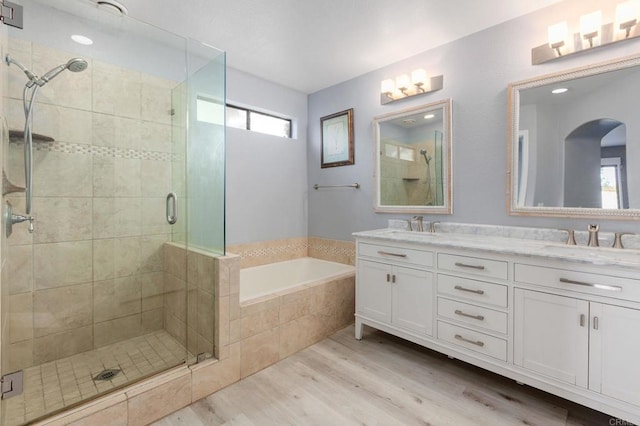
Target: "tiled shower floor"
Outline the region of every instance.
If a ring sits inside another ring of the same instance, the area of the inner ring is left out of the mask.
[[[23,424],[42,416],[154,373],[159,372],[182,363],[186,356],[191,356],[182,345],[165,331],[161,330],[77,355],[24,369],[24,390],[22,394],[6,400],[4,406],[7,425],[11,426]],[[106,369],[122,369],[121,373],[107,381],[93,381],[94,376]]]

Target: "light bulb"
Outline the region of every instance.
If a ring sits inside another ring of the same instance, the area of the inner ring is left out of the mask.
[[[401,91],[403,92],[409,88],[410,84],[410,79],[408,75],[407,74],[403,74],[397,77],[396,78],[396,88]]]
[[[621,30],[625,31],[625,37],[629,36],[632,27],[636,25],[640,16],[640,1],[636,0],[630,0],[619,4],[616,6],[616,19],[615,28]]]
[[[567,23],[568,22],[565,21],[552,25],[548,27],[548,42],[549,46],[557,51],[558,55],[561,55],[560,47],[564,46],[568,33],[568,28]]]
[[[601,11],[597,11],[580,17],[580,31],[583,38],[589,40],[590,48],[594,45],[593,41],[599,34],[601,28],[602,16]]]

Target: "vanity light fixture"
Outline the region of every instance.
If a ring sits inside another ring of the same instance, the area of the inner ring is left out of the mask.
[[[615,22],[602,23],[603,11],[597,11],[581,16],[579,20],[579,27],[569,32],[569,23],[565,21],[549,26],[548,31],[547,43],[533,48],[531,52],[532,65],[537,65],[569,55],[614,43],[635,38],[640,36],[640,29],[638,23],[640,19],[640,0],[628,0],[617,5],[615,13]]]
[[[393,79],[386,79],[381,82],[381,95],[380,99],[382,105],[392,102],[427,93],[442,89],[443,85],[443,75],[433,77],[429,77],[424,69],[417,69],[408,74],[402,74]]]

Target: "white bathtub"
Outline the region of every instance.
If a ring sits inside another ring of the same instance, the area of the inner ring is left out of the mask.
[[[273,294],[299,286],[307,285],[312,283],[344,277],[354,273],[354,266],[308,257],[241,269],[240,274],[240,302],[242,302],[266,295]]]

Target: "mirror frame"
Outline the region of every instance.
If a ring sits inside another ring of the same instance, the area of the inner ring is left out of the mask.
[[[637,220],[640,216],[640,209],[609,209],[595,208],[519,206],[517,202],[518,194],[518,152],[520,91],[525,89],[537,87],[628,68],[640,66],[640,55],[610,61],[598,64],[563,71],[509,84],[508,89],[508,127],[507,150],[507,215],[519,216],[517,215],[574,218],[598,218],[622,220]]]
[[[377,116],[373,118],[373,130],[374,142],[373,146],[374,166],[373,170],[374,190],[374,211],[380,213],[432,214],[438,214],[449,215],[453,213],[452,202],[452,103],[450,98]],[[446,148],[443,158],[442,163],[445,169],[443,174],[446,184],[443,189],[444,205],[440,206],[426,206],[414,205],[400,206],[380,205],[380,154],[381,150],[380,143],[380,128],[379,123],[395,119],[408,115],[435,110],[441,108],[443,110],[443,144]]]

